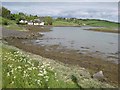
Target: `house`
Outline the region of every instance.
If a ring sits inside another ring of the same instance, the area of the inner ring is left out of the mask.
[[[33,20],[28,21],[26,20],[20,20],[19,23],[24,24],[33,25],[37,25],[44,26],[45,23],[39,19],[35,19]]]
[[[46,23],[42,22],[40,24],[41,26],[45,26],[43,25]]]
[[[44,21],[43,23],[40,19],[36,19],[33,21],[34,25],[39,25],[44,26]]]
[[[29,20],[28,25],[34,25],[34,24],[31,20],[30,22]]]
[[[19,23],[24,24],[28,23],[28,21],[24,20],[20,20]]]

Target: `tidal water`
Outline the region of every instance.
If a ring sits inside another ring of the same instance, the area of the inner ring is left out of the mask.
[[[104,55],[109,56],[116,58],[118,54],[118,34],[114,33],[99,32],[86,30],[83,29],[95,28],[93,27],[52,27],[51,29],[52,31],[50,32],[46,32],[44,36],[42,38],[32,41],[37,44],[52,45],[61,45],[71,49],[84,51],[98,53],[98,52]]]

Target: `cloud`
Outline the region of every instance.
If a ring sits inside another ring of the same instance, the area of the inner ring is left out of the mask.
[[[119,0],[73,0],[75,1],[71,0],[0,0],[3,2],[119,2]]]
[[[3,3],[3,6],[7,7],[8,9],[12,10],[13,13],[18,12],[23,12],[28,14],[32,14],[36,15],[36,14],[40,16],[45,16],[62,17],[68,17],[85,18],[92,18],[108,20],[113,21],[118,21],[118,8],[117,3],[90,3],[91,2],[87,3],[65,3],[61,2],[63,3]],[[27,6],[29,5],[29,7],[25,7]]]

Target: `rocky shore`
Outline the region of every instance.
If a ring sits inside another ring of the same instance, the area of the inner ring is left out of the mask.
[[[20,31],[8,30],[2,29],[3,39],[2,37],[3,42],[7,42],[7,44],[12,45],[25,51],[33,53],[39,55],[43,57],[52,59],[56,61],[59,61],[65,64],[65,65],[76,66],[84,68],[86,68],[90,73],[92,75],[97,72],[102,70],[105,78],[103,82],[109,83],[116,86],[118,85],[118,65],[107,61],[102,59],[102,58],[95,56],[94,57],[90,55],[86,55],[81,53],[77,53],[77,51],[75,50],[69,50],[58,45],[46,46],[39,45],[34,45],[30,43],[29,44],[29,40],[36,39],[38,36],[41,37],[43,36],[39,33],[37,33],[44,30],[46,31],[44,28],[39,28],[41,30],[37,30],[38,29],[38,26],[36,30],[35,30],[30,29],[35,27],[27,27],[28,31]],[[58,49],[58,48],[63,48],[59,50]],[[47,30],[48,31],[49,31],[48,29]]]

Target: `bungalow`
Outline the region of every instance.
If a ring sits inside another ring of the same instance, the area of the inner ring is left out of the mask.
[[[33,25],[37,25],[44,26],[45,23],[39,19],[35,19],[34,21],[30,20],[31,21],[21,20],[20,19],[19,23],[24,24]]]
[[[20,20],[19,23],[24,24],[28,23],[28,21],[24,20]]]
[[[31,20],[30,22],[29,20],[28,25],[34,25],[34,24]]]
[[[44,25],[44,21],[43,23],[40,19],[36,19],[33,21],[34,25],[39,25],[43,26]]]
[[[46,23],[42,22],[40,24],[41,26],[45,26],[43,25]]]

